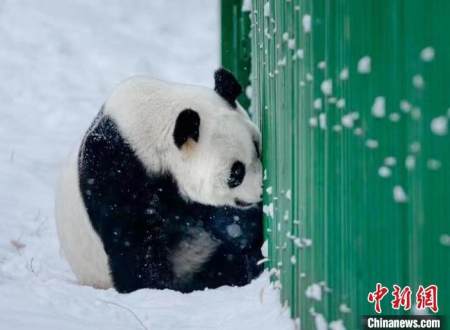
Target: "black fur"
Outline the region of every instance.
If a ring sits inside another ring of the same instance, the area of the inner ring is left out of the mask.
[[[196,142],[198,142],[199,134],[200,118],[197,112],[193,110],[189,109],[184,109],[178,116],[176,120],[175,127],[173,134],[175,144],[180,149],[189,138],[193,139]]]
[[[215,82],[215,86],[214,90],[221,96],[234,108],[236,107],[236,100],[238,96],[242,93],[242,87],[234,76],[231,72],[225,69],[221,68],[216,71],[214,75]]]
[[[181,198],[176,183],[170,175],[149,175],[142,164],[122,136],[113,120],[101,112],[84,138],[79,155],[79,183],[83,200],[93,227],[101,239],[108,257],[112,278],[116,289],[121,292],[128,292],[142,288],[167,288],[187,292],[198,289],[215,288],[224,285],[244,285],[259,274],[263,268],[255,264],[261,258],[260,247],[262,243],[262,216],[260,207],[246,210],[224,207],[218,208],[187,202]],[[168,257],[181,241],[188,236],[189,228],[202,228],[221,243],[216,251],[197,273],[182,283],[176,280]],[[241,226],[242,236],[233,238],[228,235],[226,227],[235,222]]]

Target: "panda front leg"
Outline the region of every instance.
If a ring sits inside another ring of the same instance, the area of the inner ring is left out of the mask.
[[[105,244],[105,250],[108,256],[111,274],[115,288],[120,292],[129,292],[143,288],[166,289],[164,288],[174,289],[174,281],[172,269],[168,259],[169,239],[156,228],[139,229],[137,232],[135,227],[132,232],[126,231],[120,234],[114,233],[102,235],[114,238],[110,241],[104,240]]]

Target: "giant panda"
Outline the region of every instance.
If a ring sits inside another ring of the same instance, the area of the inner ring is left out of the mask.
[[[215,71],[215,90],[203,87],[169,83],[141,76],[128,79],[117,87],[106,101],[82,140],[78,148],[64,165],[57,192],[56,205],[56,221],[61,250],[80,283],[98,288],[115,288],[120,292],[129,292],[143,288],[169,289],[187,292],[226,285],[245,285],[263,270],[256,262],[261,259],[262,232],[261,195],[262,174],[260,133],[247,115],[235,102],[242,88],[232,74],[224,69]]]

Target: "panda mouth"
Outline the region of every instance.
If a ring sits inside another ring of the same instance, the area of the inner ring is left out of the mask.
[[[235,202],[236,206],[241,207],[249,207],[254,205],[254,203],[250,203],[243,201],[239,199],[235,199]]]

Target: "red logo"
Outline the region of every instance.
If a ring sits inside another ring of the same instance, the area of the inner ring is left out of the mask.
[[[423,310],[429,308],[432,312],[437,313],[439,309],[438,306],[438,287],[433,284],[425,288],[420,284],[416,294],[416,309]],[[393,287],[391,305],[393,309],[398,310],[401,308],[406,311],[411,309],[412,302],[411,301],[412,291],[410,287],[406,286],[402,288],[394,283]],[[381,283],[377,283],[375,291],[369,293],[367,297],[368,302],[376,304],[374,308],[376,313],[381,313],[381,301],[386,296],[389,291],[388,287],[384,287]]]
[[[380,302],[389,291],[389,289],[385,287],[383,287],[380,283],[376,283],[376,290],[373,292],[369,292],[367,300],[371,303],[375,303],[375,310],[377,313],[381,313],[381,309]]]
[[[416,294],[416,308],[420,310],[427,309],[425,308],[429,308],[435,313],[437,313],[439,309],[438,306],[438,287],[435,285],[430,285],[426,288],[424,288],[421,284]]]

